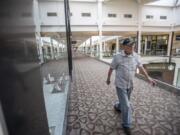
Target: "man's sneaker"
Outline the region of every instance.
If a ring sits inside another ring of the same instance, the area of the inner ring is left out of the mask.
[[[121,113],[121,111],[118,107],[118,104],[116,104],[115,103],[114,108],[117,112]]]
[[[131,132],[131,128],[129,127],[123,127],[124,133],[127,135],[132,135]]]

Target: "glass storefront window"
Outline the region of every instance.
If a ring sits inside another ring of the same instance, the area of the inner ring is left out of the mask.
[[[156,40],[156,36],[152,36],[152,40]]]
[[[146,35],[142,36],[141,47],[141,53],[142,55],[153,56],[153,55],[156,56],[162,56],[167,55],[168,38],[168,35],[151,35],[145,36]]]
[[[180,54],[180,35],[179,33],[175,34],[174,39],[174,40],[172,48],[172,55],[174,56],[178,56],[179,58]]]
[[[71,44],[70,37],[65,35],[70,35],[70,31],[69,31],[64,27],[63,29],[62,27],[62,32],[56,31],[49,33],[45,32],[41,32],[42,38],[41,36],[42,41],[43,53],[42,55],[46,56],[44,62],[41,67],[42,77],[43,83],[43,92],[47,117],[48,125],[50,134],[52,135],[56,135],[63,134],[64,130],[63,126],[65,121],[65,117],[66,107],[70,85],[69,85],[71,80],[70,77],[72,71],[68,70],[69,68],[70,70],[70,64],[68,64],[72,61],[70,53],[68,50],[68,46],[70,51],[71,48]],[[49,8],[53,8],[58,11],[61,11],[64,17],[69,17],[63,12],[68,8],[64,9],[64,3],[63,1],[61,2],[57,2],[57,6],[49,4]],[[67,18],[62,18],[64,21],[64,26],[66,26],[65,22]],[[40,4],[44,4],[42,1]]]
[[[157,36],[157,41],[156,54],[159,55],[166,55],[167,53],[167,40],[168,40],[166,36]]]

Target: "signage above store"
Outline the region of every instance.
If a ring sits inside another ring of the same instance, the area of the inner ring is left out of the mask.
[[[176,35],[176,40],[180,40],[180,35]]]
[[[167,66],[165,65],[146,65],[146,68],[149,70],[153,70],[158,69],[159,70],[166,69]]]
[[[169,64],[170,63],[158,63],[154,64],[156,63],[152,63],[150,64],[146,64],[145,66],[147,70],[168,70]],[[175,66],[175,64],[173,63],[170,65]]]

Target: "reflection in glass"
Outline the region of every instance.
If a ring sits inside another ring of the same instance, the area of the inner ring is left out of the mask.
[[[65,18],[62,18],[65,16],[64,11],[64,1],[60,1],[56,3],[57,5],[52,4],[48,4],[47,9],[51,8],[61,12],[63,14],[59,19],[64,21],[62,25],[62,31],[59,31],[59,29],[55,29],[54,28],[52,32],[41,32],[41,45],[40,49],[42,53],[41,52],[42,64],[41,68],[42,74],[43,86],[43,90],[47,115],[49,130],[50,134],[53,135],[59,135],[63,134],[64,130],[63,127],[65,116],[66,108],[66,104],[69,87],[70,79],[69,80],[68,61],[68,56],[66,39]],[[39,7],[43,9],[46,8],[44,6],[48,3],[45,1],[40,3]]]

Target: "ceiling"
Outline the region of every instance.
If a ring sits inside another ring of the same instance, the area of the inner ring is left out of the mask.
[[[132,0],[135,1],[138,3],[149,5],[162,6],[175,6],[180,5],[180,0]],[[90,2],[96,2],[99,0],[69,0],[71,3],[71,1],[75,1]],[[62,0],[37,0],[40,1],[64,1]],[[115,1],[119,1],[117,0],[100,0],[106,2]]]
[[[151,1],[144,5],[160,6],[168,6],[172,7],[180,5],[180,0],[154,0],[156,1]]]

